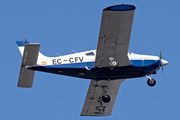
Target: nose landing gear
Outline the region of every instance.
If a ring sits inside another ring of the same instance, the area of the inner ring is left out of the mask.
[[[148,76],[145,76],[148,78],[147,83],[150,87],[153,87],[156,83],[155,79],[152,78]]]

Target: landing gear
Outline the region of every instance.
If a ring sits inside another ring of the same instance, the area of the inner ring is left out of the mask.
[[[102,96],[102,100],[105,104],[106,103],[110,102],[111,99],[109,95],[105,96]]]
[[[152,85],[153,87],[156,83],[155,79],[152,78],[148,76],[145,76],[148,78],[147,83],[148,85],[152,87]]]
[[[114,59],[113,61],[110,61],[110,65],[113,67],[117,67],[118,64],[117,63]]]
[[[118,64],[114,59],[114,57],[109,57],[111,67],[112,66],[113,67],[117,67],[118,65]]]
[[[104,95],[102,96],[102,100],[105,104],[106,103],[110,102],[111,98],[108,94],[107,96],[108,87],[107,86],[103,86],[102,89],[103,89],[103,93]]]

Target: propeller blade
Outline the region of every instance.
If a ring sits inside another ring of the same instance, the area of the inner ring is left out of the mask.
[[[160,49],[160,59],[162,59],[162,54]]]
[[[160,64],[162,71],[163,75],[164,74],[163,67],[162,56],[161,49],[160,51]]]
[[[159,56],[160,63],[161,68],[162,66],[162,54],[160,49],[160,58]]]

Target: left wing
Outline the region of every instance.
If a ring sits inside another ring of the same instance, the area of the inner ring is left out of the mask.
[[[84,104],[81,114],[81,116],[100,116],[111,115],[116,99],[120,86],[120,84],[126,79],[119,79],[117,80],[109,80],[111,81],[103,80],[98,81],[94,80],[91,80],[91,81]],[[103,87],[107,87],[108,88],[107,93],[111,98],[111,101],[107,103],[105,103],[102,101],[102,97],[104,93],[103,92]]]

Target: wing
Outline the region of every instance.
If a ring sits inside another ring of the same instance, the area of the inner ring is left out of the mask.
[[[110,115],[112,113],[113,107],[115,103],[116,99],[120,86],[120,84],[126,79],[120,79],[116,80],[112,80],[110,81],[104,80],[97,81],[95,80],[91,80],[91,81],[84,104],[81,114],[81,116],[101,116]],[[102,97],[104,93],[103,87],[106,87],[107,85],[108,91],[107,93],[111,98],[110,102],[106,103],[105,104],[102,100]]]
[[[102,17],[100,30],[98,43],[97,50],[96,58],[95,63],[95,67],[111,67],[109,63],[110,63],[110,57],[114,59],[117,62],[119,67],[122,66],[126,66],[131,64],[127,56],[129,47],[131,31],[132,27],[133,20],[134,16],[135,6],[131,5],[115,5],[117,6],[112,6],[104,9],[103,12]]]

